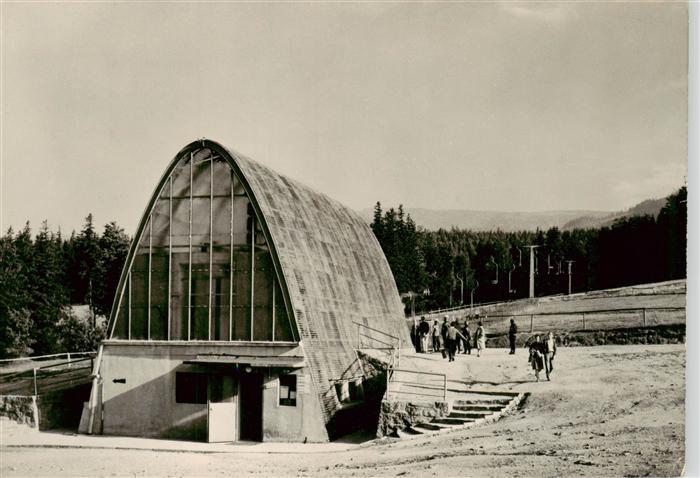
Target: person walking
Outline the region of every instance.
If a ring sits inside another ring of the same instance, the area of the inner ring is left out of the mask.
[[[440,328],[438,320],[434,320],[431,332],[432,336],[432,344],[433,352],[440,352]]]
[[[446,338],[446,347],[448,352],[449,362],[454,361],[457,344],[458,339],[463,339],[465,338],[462,333],[459,332],[456,321],[453,321],[449,326],[447,331]]]
[[[547,336],[547,339],[543,342],[544,366],[546,374],[547,380],[551,380],[550,376],[553,370],[553,360],[556,353],[556,341],[552,332],[550,331]]]
[[[515,354],[516,343],[517,333],[518,332],[516,323],[515,323],[514,319],[511,319],[510,322],[509,334],[510,350],[510,354]]]
[[[465,322],[461,332],[463,336],[463,344],[464,354],[471,354],[471,332],[469,328],[468,320],[465,320]]]
[[[421,320],[418,329],[420,341],[420,348],[421,348],[420,352],[425,353],[428,351],[428,337],[430,330],[430,326],[428,322],[426,322],[425,317],[421,317]]]
[[[413,345],[416,352],[420,352],[419,340],[416,322],[415,323],[415,318],[414,321],[412,325],[410,335],[411,333],[411,340]]]
[[[486,336],[485,331],[483,326],[483,322],[479,321],[477,329],[475,335],[475,339],[477,351],[477,357],[480,357],[481,353],[486,347]]]
[[[456,355],[460,353],[462,348],[462,339],[458,337],[455,341],[455,353]],[[457,320],[456,320],[452,322],[455,324],[455,328],[460,332],[460,328]]]
[[[536,335],[533,342],[530,343],[529,350],[529,357],[528,362],[534,371],[536,377],[536,381],[539,382],[539,375],[540,371],[544,368],[545,357],[544,352],[544,344],[540,340],[540,336]]]
[[[441,346],[442,354],[443,358],[447,358],[447,334],[449,326],[448,321],[448,315],[444,315],[443,322],[441,325],[440,334]]]

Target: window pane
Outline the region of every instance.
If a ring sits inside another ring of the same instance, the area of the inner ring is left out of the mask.
[[[170,204],[168,199],[159,199],[156,203],[152,214],[153,224],[153,240],[152,244],[155,246],[168,246],[169,242],[169,236],[170,232],[169,227],[169,216]]]
[[[210,175],[210,161],[205,159],[199,162],[195,161],[193,172],[193,182],[192,186],[193,190],[193,196],[209,196],[211,188],[210,187],[211,180]]]
[[[170,338],[173,340],[187,340],[187,328],[188,286],[188,261],[189,255],[186,251],[172,254],[172,266],[173,274],[172,279],[171,302],[171,334]]]
[[[279,401],[280,405],[291,406],[296,406],[296,397],[297,375],[281,375],[279,378]]]
[[[254,340],[263,341],[267,341],[272,340],[272,278],[274,274],[269,253],[257,251],[255,255],[256,259],[255,264],[255,273],[254,282],[255,286],[254,295],[255,314],[254,331]]]
[[[169,257],[167,248],[155,248],[151,256],[151,306],[150,337],[154,340],[167,340],[168,294]]]
[[[137,254],[134,260],[131,272],[131,339],[138,340],[142,340],[147,339],[148,327],[148,314],[147,310],[148,304],[148,254]]]
[[[214,161],[214,187],[213,191],[215,196],[230,196],[231,190],[231,170],[227,162],[221,158]]]

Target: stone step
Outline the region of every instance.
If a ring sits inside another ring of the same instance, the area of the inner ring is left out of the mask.
[[[413,425],[408,428],[414,430],[412,431],[417,431],[421,433],[425,433],[442,430],[450,427],[447,425],[439,425],[432,422],[428,423],[425,422]]]
[[[511,409],[524,398],[525,394],[516,394],[504,398],[502,395],[495,398],[491,396],[485,396],[483,400],[454,400],[451,413],[445,417],[435,418],[429,422],[418,423],[402,430],[397,430],[396,435],[401,438],[409,438],[424,434],[433,434],[456,429],[470,427],[489,419],[499,419],[504,411]]]
[[[491,397],[487,398],[485,397],[484,399],[458,400],[454,400],[453,403],[456,406],[469,406],[473,405],[486,406],[500,405],[507,404],[516,397],[511,397],[495,398]]]
[[[490,415],[501,410],[497,410],[495,411],[453,411],[447,416],[450,418],[481,418]]]
[[[453,410],[466,411],[487,411],[494,412],[503,409],[506,404],[500,404],[498,405],[456,405],[452,407]]]
[[[474,419],[470,417],[461,418],[457,418],[449,416],[444,418],[437,418],[430,422],[433,424],[446,425],[452,426],[457,425],[463,425],[470,422],[474,421]]]
[[[473,413],[467,412],[465,413],[460,413],[460,414],[453,417],[451,415],[453,414],[450,414],[449,418],[462,419],[477,419],[484,418],[491,415],[496,412],[477,412]]]
[[[400,438],[408,438],[423,434],[423,432],[413,429],[409,427],[402,430],[397,430],[397,436]]]

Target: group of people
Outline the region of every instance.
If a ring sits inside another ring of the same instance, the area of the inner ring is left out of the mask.
[[[417,353],[441,352],[443,357],[453,362],[457,353],[471,354],[472,348],[477,349],[477,357],[481,357],[481,353],[486,347],[486,333],[481,320],[478,321],[478,325],[472,336],[468,319],[461,325],[455,320],[449,321],[449,316],[445,315],[441,324],[438,320],[434,320],[432,324],[423,317],[411,328],[411,337]],[[529,348],[528,364],[535,372],[536,380],[540,381],[540,372],[544,369],[547,380],[551,380],[551,375],[554,368],[554,359],[556,352],[556,341],[553,333],[549,332],[543,341],[538,334],[525,344]],[[511,319],[508,334],[510,349],[509,354],[515,354],[516,342],[518,331],[515,321]]]
[[[540,335],[535,335],[534,339],[529,346],[529,357],[528,361],[535,373],[537,382],[540,380],[540,373],[544,368],[547,380],[551,380],[551,374],[554,368],[554,359],[556,352],[556,341],[551,330],[547,335],[545,340],[541,340]]]
[[[467,320],[461,327],[456,320],[449,322],[449,317],[445,315],[441,324],[436,319],[432,324],[422,317],[416,326],[415,322],[410,333],[416,350],[419,353],[441,352],[443,356],[453,362],[457,353],[471,354],[472,348],[476,348],[478,358],[486,346],[486,336],[483,323],[479,321],[473,337]]]

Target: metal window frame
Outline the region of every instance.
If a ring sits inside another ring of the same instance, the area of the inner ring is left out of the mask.
[[[191,260],[192,196],[193,158],[195,153],[204,149],[209,149],[211,153],[215,154],[214,158],[223,158],[230,167],[234,176],[241,184],[245,193],[253,208],[255,220],[259,221],[264,236],[268,245],[276,277],[280,282],[282,298],[286,311],[293,342],[299,342],[301,337],[289,291],[276,248],[274,239],[265,221],[256,197],[242,169],[239,164],[242,160],[234,153],[214,141],[203,139],[192,142],[184,147],[173,159],[162,176],[154,193],[145,209],[130,248],[125,262],[117,289],[119,293],[119,300],[113,303],[108,327],[110,340],[113,337],[119,312],[123,304],[125,292],[129,286],[131,271],[136,253],[148,219],[165,185],[178,165],[185,161],[189,155],[190,165],[190,194],[189,243],[188,247],[190,258],[188,265],[188,325],[187,340],[191,340]],[[254,258],[254,243],[250,253]],[[253,314],[253,305],[251,300],[251,314]],[[131,330],[129,323],[129,340]],[[132,307],[129,303],[129,313]],[[233,214],[233,200],[231,205]],[[231,295],[233,285],[231,282]]]

